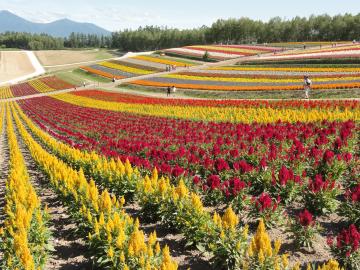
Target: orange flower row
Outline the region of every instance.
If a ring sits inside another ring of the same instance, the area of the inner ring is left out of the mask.
[[[100,70],[94,69],[88,66],[81,66],[80,69],[81,69],[88,72],[93,73],[93,74],[108,78],[112,79],[113,78],[118,79],[122,79],[126,77],[122,76],[121,76],[108,73]]]

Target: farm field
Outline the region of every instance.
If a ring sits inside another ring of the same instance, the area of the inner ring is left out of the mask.
[[[79,63],[95,61],[100,61],[104,59],[107,59],[119,57],[116,51],[110,51],[102,49],[93,49],[91,50],[50,50],[36,51],[35,53],[41,63],[45,68],[55,70],[56,66],[76,64]]]
[[[165,87],[168,85],[174,85],[178,88],[183,89],[236,91],[287,90],[299,90],[303,89],[302,81],[305,75],[310,76],[314,84],[312,89],[340,89],[359,88],[359,77],[360,71],[359,67],[332,67],[324,66],[322,67],[300,66],[295,65],[279,66],[269,64],[265,66],[248,65],[240,65],[219,67],[196,71],[187,71],[175,74],[166,75],[146,80],[133,81],[132,84],[145,86],[158,87]]]
[[[80,69],[95,75],[100,76],[107,78],[113,78],[118,79],[129,78],[144,75],[153,74],[166,71],[166,68],[170,66],[174,69],[177,67],[187,67],[196,66],[202,63],[198,61],[193,61],[155,55],[139,55],[118,60],[114,60],[101,62],[97,64],[88,66],[81,66]]]
[[[172,56],[194,59],[203,59],[205,53],[208,52],[207,61],[218,61],[247,56],[276,52],[282,50],[276,47],[262,46],[240,45],[200,45],[198,46],[188,46],[180,48],[176,48],[164,50],[165,54]]]
[[[356,97],[360,86],[359,73],[360,75],[359,50],[359,44],[345,43],[331,46],[327,45],[320,49],[311,47],[305,50],[290,50],[278,49],[274,51],[275,47],[245,46],[203,46],[195,47],[201,52],[214,47],[230,51],[234,50],[238,53],[230,65],[221,65],[221,60],[215,65],[197,61],[179,60],[181,56],[173,59],[169,57],[156,55],[142,55],[118,60],[103,62],[96,65],[80,67],[84,72],[109,79],[114,78],[120,80],[128,78],[132,78],[125,87],[136,90],[163,91],[169,86],[173,86],[190,94],[190,96],[215,97],[211,92],[222,91],[229,93],[228,95],[218,94],[227,98],[245,98],[255,96],[261,97],[264,93],[271,98],[271,92],[277,92],[279,98],[293,97],[298,98],[300,94],[294,95],[297,91],[302,91],[304,76],[310,76],[312,83],[313,94],[316,98],[329,97]],[[161,74],[166,71],[166,66],[176,66],[182,70]],[[196,91],[202,91],[205,93],[196,95]],[[255,49],[264,53],[255,54]],[[232,95],[231,92],[240,92]],[[245,93],[250,91],[254,93]]]
[[[270,46],[190,46],[185,49],[219,56],[210,63],[192,57],[162,53],[142,54],[124,58],[103,60],[71,70],[67,68],[44,77],[0,88],[0,174],[1,178],[0,193],[4,201],[0,208],[0,268],[6,270],[20,269],[31,270],[89,269],[152,270],[223,269],[306,270],[311,269],[358,270],[360,262],[360,193],[360,142],[360,102],[357,97],[360,87],[360,65],[357,61],[358,44],[346,44],[329,47],[287,50]],[[318,95],[326,100],[302,100],[304,75],[312,79],[312,98]],[[163,99],[165,88],[171,85],[184,92]],[[74,86],[87,82],[89,86],[75,91]],[[130,94],[148,90],[153,96]],[[273,100],[272,94],[280,97],[290,100]],[[263,95],[270,100],[255,100]],[[50,62],[55,55],[48,54]],[[67,93],[54,92],[64,89]],[[128,87],[123,93],[120,87]]]
[[[30,60],[25,52],[19,51],[0,51],[0,84],[7,82],[12,80],[35,72],[35,70]],[[21,65],[17,64],[21,62]]]
[[[22,97],[35,94],[52,92],[58,90],[68,89],[74,87],[73,85],[64,81],[60,79],[55,76],[49,76],[29,81],[24,83],[16,84],[10,86],[0,87],[0,100],[5,99],[17,97]]]
[[[189,269],[251,269],[256,265],[273,264],[276,269],[299,269],[327,264],[326,269],[338,269],[338,262],[350,269],[356,269],[359,261],[359,162],[360,102],[355,100],[311,101],[296,100],[285,101],[161,99],[93,90],[20,100],[12,103],[0,103],[3,130],[1,144],[2,168],[2,179],[8,186],[4,189],[6,205],[13,206],[2,210],[5,219],[0,231],[2,241],[0,245],[4,257],[2,269],[17,267],[56,269],[74,264],[70,258],[55,259],[62,245],[82,243],[75,253],[80,264],[90,268],[93,261],[102,269]],[[65,243],[61,236],[67,227],[52,227],[60,208],[70,227],[79,227],[76,237]],[[48,205],[42,190],[46,190],[57,203]],[[31,201],[13,194],[31,194]],[[26,184],[24,188],[17,184],[18,178]],[[21,222],[20,215],[27,215],[26,223]],[[55,252],[49,250],[49,244],[54,246]]]

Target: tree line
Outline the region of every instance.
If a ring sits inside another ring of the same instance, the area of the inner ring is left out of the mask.
[[[259,20],[253,20],[245,17],[238,19],[220,19],[213,23],[210,27],[204,26],[198,28],[181,30],[175,28],[171,28],[152,26],[141,27],[135,30],[125,29],[125,30],[113,32],[111,36],[86,35],[77,33],[72,33],[68,38],[55,38],[45,34],[40,34],[19,33],[9,32],[0,34],[0,47],[28,49],[32,50],[51,49],[74,48],[107,48],[118,49],[122,51],[135,51],[156,50],[198,44],[239,44],[285,42],[322,41],[339,41],[360,40],[360,14],[355,15],[347,14],[334,16],[324,15],[306,17],[297,17],[290,19],[282,19],[279,17],[272,18],[267,23]]]
[[[360,14],[357,15],[345,14],[335,16],[323,15],[306,17],[296,17],[288,20],[277,17],[271,19],[267,22],[247,18],[233,19],[219,19],[209,27],[203,26],[199,28],[190,30],[183,30],[163,28],[153,26],[149,26],[135,30],[125,30],[112,33],[112,46],[121,50],[132,51],[153,50],[199,44],[240,44],[284,42],[327,41],[351,41],[360,39]]]
[[[111,48],[111,36],[100,36],[93,34],[89,34],[87,35],[79,33],[72,33],[69,37],[65,38],[61,38],[53,37],[49,35],[45,34],[35,34],[19,32],[6,32],[0,34],[0,48],[15,48],[29,50],[55,50],[67,48]]]

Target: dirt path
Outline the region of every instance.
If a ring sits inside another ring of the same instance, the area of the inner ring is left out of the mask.
[[[9,157],[9,147],[7,141],[6,130],[6,126],[5,119],[4,115],[0,116],[0,117],[4,117],[3,119],[4,119],[3,125],[4,127],[2,131],[0,126],[0,227],[1,227],[5,219],[4,206],[5,208],[5,190],[7,178],[9,170],[9,163],[8,165]],[[0,261],[2,260],[3,256],[3,254],[1,250],[0,251]]]
[[[80,237],[76,236],[75,231],[77,227],[68,214],[67,208],[62,204],[60,199],[49,186],[47,178],[38,168],[36,163],[27,148],[19,134],[17,133],[17,137],[19,146],[24,158],[30,178],[30,180],[36,190],[38,195],[41,199],[42,205],[47,205],[49,213],[51,217],[50,224],[50,229],[52,233],[52,244],[55,250],[48,260],[46,269],[51,270],[88,270],[92,269],[90,259],[86,258],[87,252],[87,248],[84,242]]]

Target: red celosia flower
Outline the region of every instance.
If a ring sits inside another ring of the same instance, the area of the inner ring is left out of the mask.
[[[310,226],[314,224],[313,216],[306,208],[304,211],[299,213],[298,218],[299,222],[302,226],[306,227]]]
[[[272,200],[269,194],[265,193],[262,193],[256,201],[255,203],[257,207],[258,207],[260,212],[263,212],[264,210],[271,209],[273,208],[272,201]]]
[[[224,159],[220,158],[216,160],[214,165],[216,170],[219,172],[226,170],[229,170],[230,168],[228,164]]]
[[[220,182],[220,177],[217,175],[212,175],[207,178],[207,184],[211,189],[212,190],[218,189],[220,186],[221,180]]]
[[[333,151],[329,150],[326,150],[323,156],[323,159],[325,163],[331,163],[333,160],[335,155]]]
[[[336,246],[339,249],[344,249],[351,248],[351,250],[347,251],[346,257],[347,256],[348,256],[352,253],[358,250],[359,246],[360,238],[360,233],[354,224],[353,224],[347,229],[343,229],[336,238],[337,241]]]
[[[201,178],[198,176],[194,176],[193,181],[194,184],[197,185],[201,182]]]

